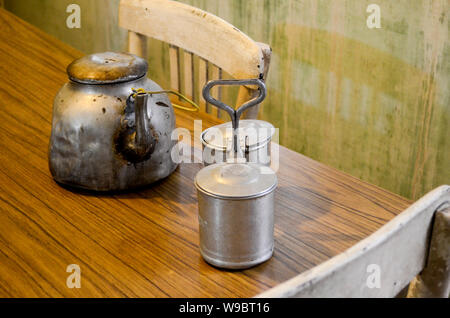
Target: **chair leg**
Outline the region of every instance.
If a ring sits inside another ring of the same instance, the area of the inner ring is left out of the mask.
[[[448,298],[450,295],[450,208],[446,208],[446,209],[436,212],[433,227],[427,264],[423,271],[411,282],[407,297],[412,298]]]

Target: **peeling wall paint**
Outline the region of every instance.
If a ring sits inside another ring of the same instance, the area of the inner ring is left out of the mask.
[[[268,0],[182,0],[185,2],[220,16],[242,30],[255,40],[270,44],[274,51],[268,79],[269,94],[261,113],[261,118],[270,121],[280,129],[280,143],[317,160],[404,196],[416,199],[439,184],[450,183],[450,103],[449,76],[450,72],[449,23],[450,2],[445,0]],[[126,32],[117,28],[117,12],[118,0],[52,0],[5,0],[6,8],[62,40],[87,53],[109,50],[123,51],[126,46]],[[152,40],[150,44],[150,77],[164,86],[168,87],[167,68],[167,46]],[[65,25],[65,7],[71,3],[78,3],[82,10],[82,29],[70,30]],[[367,7],[372,2],[381,7],[381,29],[370,29],[366,27]]]

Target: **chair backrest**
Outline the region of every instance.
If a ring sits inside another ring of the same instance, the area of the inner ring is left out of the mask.
[[[129,31],[129,52],[146,58],[146,37],[153,38],[169,44],[169,50],[171,89],[181,91],[182,85],[179,48],[183,49],[184,94],[191,98],[197,95],[202,110],[220,117],[220,112],[216,108],[206,104],[202,97],[201,90],[207,81],[213,79],[221,79],[223,70],[236,79],[263,78],[267,75],[272,51],[268,45],[256,42],[227,22],[214,15],[194,7],[179,2],[166,0],[121,0],[119,7],[119,25]],[[252,87],[240,87],[236,107],[253,97],[257,91]],[[200,57],[198,64],[198,83],[195,83],[194,73],[194,54]],[[255,107],[246,112],[245,118],[256,118],[259,107]],[[215,98],[221,98],[220,86],[213,94]],[[195,89],[199,90],[198,94],[194,94]]]
[[[409,287],[408,297],[426,296],[439,297],[449,297],[450,281],[450,186],[441,186],[426,195],[370,236],[344,252],[321,264],[257,296],[258,297],[395,297],[420,273],[417,279]]]

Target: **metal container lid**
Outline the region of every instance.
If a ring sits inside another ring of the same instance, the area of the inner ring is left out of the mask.
[[[239,140],[241,149],[245,149],[246,136],[248,138],[249,145],[250,150],[256,148],[261,145],[263,145],[270,141],[275,132],[274,126],[268,122],[260,120],[239,120]],[[230,149],[232,142],[232,122],[226,122],[226,123],[214,126],[207,129],[202,133],[201,138],[203,144],[211,148],[223,151]],[[222,139],[217,139],[215,129],[219,130],[222,137]]]
[[[248,199],[263,196],[273,191],[277,185],[277,177],[275,172],[270,168],[259,164],[249,163],[218,163],[206,167],[198,172],[195,179],[195,183],[198,190],[203,192],[208,195],[219,198],[228,199]]]
[[[148,64],[145,60],[130,53],[126,53],[104,52],[85,56],[72,62],[67,68],[67,72],[69,79],[75,82],[83,84],[111,84],[125,82],[138,79],[144,76],[147,72],[148,68]]]

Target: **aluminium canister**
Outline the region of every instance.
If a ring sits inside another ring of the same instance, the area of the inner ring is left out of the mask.
[[[260,120],[240,120],[238,129],[239,141],[239,145],[247,161],[247,162],[263,164],[270,167],[271,161],[271,141],[275,131],[274,126],[268,122]],[[228,159],[233,157],[234,152],[232,148],[232,140],[233,132],[231,122],[222,124],[211,127],[202,132],[201,137],[203,148],[203,161],[204,165],[208,165],[214,163],[226,162]]]
[[[197,189],[199,212],[200,251],[203,258],[209,263],[218,267],[230,269],[242,269],[252,267],[269,259],[273,255],[274,241],[274,194],[277,184],[277,178],[275,172],[270,168],[264,165],[249,163],[220,163],[207,166],[199,171],[195,179],[195,184]]]

